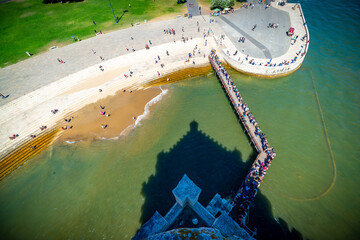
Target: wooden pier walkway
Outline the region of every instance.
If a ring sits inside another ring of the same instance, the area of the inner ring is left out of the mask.
[[[233,209],[231,214],[234,219],[240,223],[243,223],[251,202],[253,201],[262,180],[271,162],[276,155],[273,148],[271,148],[264,133],[261,130],[253,115],[250,111],[248,106],[243,99],[236,86],[229,75],[226,71],[224,66],[220,61],[214,50],[213,50],[209,56],[209,60],[231,103],[240,120],[258,153],[257,157],[253,163],[246,178],[240,187],[233,201]]]

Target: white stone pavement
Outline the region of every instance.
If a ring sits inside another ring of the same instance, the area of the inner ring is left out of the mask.
[[[158,77],[158,70],[162,75],[194,65],[192,61],[185,63],[188,53],[192,53],[197,44],[195,59],[196,66],[207,64],[208,60],[206,56],[215,45],[212,37],[204,39],[203,32],[208,33],[209,23],[201,17],[189,19],[182,18],[154,23],[123,30],[90,39],[57,49],[8,67],[1,70],[1,87],[5,94],[10,94],[9,98],[4,101],[0,107],[0,158],[4,157],[8,152],[30,139],[31,134],[40,134],[39,126],[46,125],[49,129],[60,123],[64,123],[63,119],[70,116],[73,112],[88,104],[115,93],[120,90],[141,88],[143,84]],[[172,28],[176,29],[176,36],[164,34],[164,28]],[[124,74],[129,75],[129,69],[134,72],[133,77],[124,78]],[[145,50],[145,44],[149,44],[149,39],[152,43],[150,50]],[[8,138],[14,134],[20,134],[14,141]],[[183,35],[189,39],[185,43],[180,40]],[[64,60],[66,64],[60,64],[56,58]],[[60,110],[56,115],[50,112],[54,109]],[[156,64],[154,59],[160,56],[161,60]],[[202,31],[198,32],[197,22],[198,22]],[[99,64],[106,70],[100,71]],[[126,51],[127,47],[136,51]],[[160,67],[161,63],[165,64],[164,68]],[[167,50],[171,56],[165,55]],[[101,61],[100,56],[106,59]],[[96,50],[95,55],[91,49]],[[200,48],[201,54],[197,54]],[[183,33],[181,27],[185,28]],[[99,89],[103,90],[100,94]]]
[[[298,37],[295,42],[292,40],[290,45],[287,50],[283,55],[271,59],[259,58],[249,56],[239,51],[228,37],[221,41],[224,46],[223,53],[225,59],[229,65],[239,71],[255,75],[274,77],[292,72],[299,68],[304,60],[308,49],[309,33],[306,25],[304,25],[304,17],[299,3],[298,5],[292,4],[287,4],[284,6],[277,6],[272,2],[271,6],[287,12],[289,13],[291,23],[291,27],[295,28],[294,35],[291,39],[294,39],[296,35]],[[289,62],[289,64],[283,64],[279,66],[279,64],[285,61]],[[276,66],[264,66],[267,64],[276,64]],[[304,40],[300,40],[306,35],[308,36]],[[235,55],[233,54],[237,51],[239,52]]]
[[[100,56],[107,60],[123,55],[127,54],[126,48],[138,50],[144,49],[145,44],[149,44],[148,40],[152,40],[152,46],[157,46],[166,43],[181,39],[182,34],[187,37],[201,37],[203,32],[208,29],[209,23],[201,17],[195,17],[191,19],[183,18],[173,19],[165,21],[143,24],[134,27],[113,32],[97,36],[89,39],[74,43],[64,47],[51,50],[43,54],[30,57],[29,59],[7,67],[0,70],[0,93],[5,95],[10,94],[9,98],[0,100],[0,106],[10,102],[17,98],[48,84],[74,73],[96,64],[101,64]],[[163,34],[163,28],[172,28],[176,30],[176,35],[167,35]],[[197,33],[197,22],[199,22],[201,28],[201,32]],[[57,58],[61,59],[67,63],[61,65],[57,60]],[[95,50],[97,54],[93,54],[91,49]],[[184,32],[180,31],[184,25]],[[133,35],[134,41],[129,37]]]
[[[254,7],[243,8],[237,9],[234,13],[223,15],[216,19],[225,31],[226,35],[231,41],[239,52],[258,58],[274,58],[285,54],[290,44],[290,40],[286,35],[286,31],[288,31],[291,25],[290,22],[290,18],[289,14],[281,9],[271,7],[265,9],[265,5],[256,3]],[[278,24],[276,28],[268,28],[269,23]],[[237,42],[241,36],[245,38],[245,42]],[[256,28],[252,31],[255,24]]]
[[[212,48],[223,49],[232,53],[236,50],[231,41],[226,37],[223,45],[218,46],[216,37],[225,33],[217,23],[210,23],[210,16],[198,16],[191,19],[180,18],[146,24],[97,36],[93,38],[85,40],[32,57],[25,61],[0,69],[0,93],[5,95],[10,94],[8,98],[0,100],[0,159],[12,150],[26,141],[30,140],[30,134],[40,134],[40,126],[45,125],[49,128],[56,126],[72,113],[88,104],[110,95],[122,89],[137,89],[147,82],[158,77],[157,70],[161,75],[191,66],[197,66],[208,64],[207,56]],[[235,59],[224,54],[226,61],[236,69],[241,70],[246,66],[246,71],[257,72],[259,67],[248,64],[241,64]],[[196,45],[201,49],[201,55],[196,54],[195,65],[183,62]],[[298,43],[290,47],[286,57],[291,59],[297,50]],[[302,37],[301,28],[292,22],[296,34]],[[164,30],[170,28],[176,30],[176,35],[164,34]],[[133,78],[125,78],[123,74],[129,74],[129,69],[134,72]],[[14,134],[20,134],[14,141],[8,138]],[[156,65],[154,59],[158,56],[162,59]],[[58,108],[58,113],[53,115],[50,111]],[[190,40],[185,43],[181,41],[183,36]],[[146,43],[151,46],[150,50],[145,50]],[[65,64],[60,64],[56,58],[63,60]],[[105,68],[103,73],[99,68],[100,64]],[[210,37],[203,38],[210,31]],[[293,17],[297,21],[296,10]],[[170,56],[166,56],[166,50],[170,52]],[[159,67],[161,63],[165,64],[164,68]],[[198,33],[198,23],[201,29]],[[101,61],[100,56],[106,60]],[[104,92],[99,92],[100,87]],[[149,44],[150,39],[153,45]],[[296,42],[301,42],[299,38]],[[132,52],[133,47],[136,51]]]

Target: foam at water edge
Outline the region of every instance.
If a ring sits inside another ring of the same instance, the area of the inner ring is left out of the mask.
[[[161,93],[152,99],[145,105],[143,114],[137,117],[137,118],[133,127],[134,128],[140,123],[142,119],[146,118],[146,117],[150,112],[149,108],[154,104],[155,104],[161,100],[163,96],[167,94],[168,93],[168,89],[163,90],[160,86]]]
[[[108,138],[102,137],[99,139],[104,140],[118,140],[119,138],[120,137],[116,137]]]
[[[100,137],[98,136],[100,140],[119,140],[121,136],[122,136],[126,135],[129,131],[139,125],[141,121],[142,120],[147,117],[150,112],[150,107],[158,102],[162,99],[162,97],[168,93],[168,89],[163,90],[160,86],[161,93],[152,99],[145,105],[143,114],[138,116],[134,124],[132,124],[127,127],[121,132],[119,136],[114,137],[110,138]],[[65,142],[68,144],[73,144],[84,141],[82,140],[74,141],[70,141],[66,140]]]
[[[66,140],[65,142],[68,144],[74,144],[75,143],[82,142],[82,140],[74,141],[70,141]]]
[[[147,117],[147,116],[150,112],[149,108],[154,104],[155,104],[161,100],[163,96],[167,94],[168,93],[168,89],[163,90],[160,86],[161,93],[152,99],[145,105],[143,114],[139,116],[138,116],[134,124],[132,124],[125,128],[120,134],[120,136],[123,136],[127,134],[130,130],[134,128],[139,124],[140,124],[141,120]],[[110,140],[114,140],[119,139],[119,137],[115,137]],[[104,137],[103,140],[105,140]],[[111,139],[106,139],[109,140]]]

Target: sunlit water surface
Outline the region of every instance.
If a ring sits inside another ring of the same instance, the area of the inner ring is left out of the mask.
[[[359,160],[359,51],[359,31],[360,7],[356,1],[341,2],[332,0],[325,3],[316,1],[301,1],[311,36],[310,48],[303,66],[295,73],[287,77],[273,80],[252,78],[230,70],[231,75],[267,137],[278,153],[261,186],[261,193],[270,201],[273,217],[283,219],[290,228],[295,228],[304,238],[317,239],[357,239],[360,233],[360,197],[358,189],[360,164]],[[225,152],[235,151],[241,161],[245,162],[252,159],[253,151],[222,90],[213,74],[199,78],[187,80],[170,86],[169,93],[162,101],[151,109],[151,116],[126,137],[119,140],[71,144],[58,143],[31,160],[0,183],[0,233],[10,239],[130,239],[142,224],[144,206],[147,196],[143,190],[152,175],[157,175],[157,163],[165,153],[171,155],[174,148],[190,132],[190,122],[197,121],[200,138],[206,135],[210,142],[216,143]],[[200,158],[206,155],[208,144],[187,139],[186,146],[195,148]],[[315,83],[324,119],[323,123],[312,83]],[[328,132],[329,139],[325,136],[324,123]],[[336,169],[331,155],[333,151]],[[192,150],[184,148],[185,154]],[[214,176],[220,182],[222,177]],[[171,205],[175,199],[170,198]]]

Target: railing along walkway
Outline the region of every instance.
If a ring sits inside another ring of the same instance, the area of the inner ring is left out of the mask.
[[[250,205],[254,198],[262,180],[272,160],[275,156],[275,153],[268,143],[265,134],[263,134],[254,117],[251,113],[248,106],[242,98],[236,86],[225,69],[223,64],[220,61],[214,50],[209,56],[209,60],[216,74],[232,104],[239,118],[258,153],[259,153],[256,159],[253,163],[246,178],[239,189],[234,199],[232,215],[238,223],[242,223],[244,218],[246,215]]]

